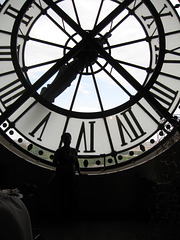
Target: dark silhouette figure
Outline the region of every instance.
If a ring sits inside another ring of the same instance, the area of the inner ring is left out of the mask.
[[[62,214],[66,214],[74,212],[77,208],[77,192],[76,179],[75,175],[76,171],[80,174],[81,174],[77,157],[77,152],[75,148],[70,147],[71,141],[71,137],[70,133],[64,133],[61,139],[64,145],[58,149],[56,151],[54,157],[54,164],[56,168],[55,177],[55,191],[56,193],[55,198],[56,196],[55,203],[56,207]]]

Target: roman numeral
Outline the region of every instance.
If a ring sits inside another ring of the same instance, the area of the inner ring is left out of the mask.
[[[151,89],[151,94],[159,101],[160,101],[163,106],[167,109],[169,109],[174,101],[178,93],[178,91],[174,91],[174,90],[159,82],[158,83],[157,81]]]
[[[165,8],[168,8],[166,4],[164,4],[164,5],[160,12],[159,13],[160,17],[164,17],[171,16],[172,18],[173,14],[172,15],[171,11],[167,11],[169,12],[165,11],[168,10]],[[143,20],[146,21],[153,19],[151,20],[153,21],[149,21],[151,22],[147,24],[148,28],[152,28],[151,27],[155,21],[153,18],[153,16],[142,16]]]
[[[10,46],[0,46],[0,61],[12,61],[11,53],[11,49]],[[17,53],[19,57],[19,55],[20,45],[18,45],[17,48]]]
[[[9,46],[0,46],[0,61],[11,61],[12,60],[11,55],[11,50]]]
[[[134,114],[131,108],[121,114],[121,120],[119,116],[116,116],[116,120],[118,125],[119,132],[121,140],[121,146],[124,146],[128,144],[129,138],[131,142],[132,142],[138,139],[144,135],[146,133],[141,126]]]
[[[95,121],[90,121],[92,122],[89,122],[90,127],[89,142],[88,140],[89,144],[89,150],[87,147],[87,136],[86,131],[85,124],[86,123],[82,122],[78,138],[76,146],[76,148],[79,152],[79,148],[82,141],[84,142],[84,152],[89,152],[87,153],[94,152],[95,152],[94,145],[94,127]]]
[[[18,80],[15,80],[8,84],[2,88],[0,90],[0,99],[2,103],[3,103],[5,107],[7,107],[15,101],[18,97],[22,95],[25,90],[21,82],[17,79]]]
[[[179,50],[180,50],[180,47],[176,47],[175,49],[170,50],[166,50],[166,53],[172,54],[178,56],[180,56],[180,52],[176,51]]]
[[[46,127],[51,115],[51,112],[49,112],[42,120],[34,129],[33,131],[29,132],[29,136],[30,135],[33,137],[35,137],[35,134],[40,131],[39,138],[38,136],[37,140],[42,141],[42,137]]]
[[[11,3],[6,9],[4,13],[5,14],[10,16],[11,17],[16,18],[18,16],[19,10],[18,10],[15,8],[11,6]],[[25,14],[22,20],[22,23],[26,25],[27,26],[30,22],[33,17],[29,16],[30,15]]]
[[[171,54],[175,57],[178,56],[176,57],[180,57],[180,52],[176,51],[179,50],[180,50],[180,47],[176,47],[175,49],[170,50],[166,50],[166,54]],[[165,59],[164,62],[167,63],[180,63],[180,60],[175,60],[177,59],[171,60],[172,59],[168,60]]]
[[[164,72],[160,72],[161,75],[175,79],[180,81],[180,76],[169,74]]]
[[[176,48],[169,50],[170,49],[166,49],[165,53],[167,57],[168,58],[168,54],[170,54],[174,56],[175,58],[177,55],[177,58],[180,57],[180,52],[177,50],[180,50],[180,47],[176,47]],[[173,59],[166,59],[165,58],[164,63],[180,63],[180,60]],[[158,51],[159,51],[159,47],[155,46],[155,50]]]

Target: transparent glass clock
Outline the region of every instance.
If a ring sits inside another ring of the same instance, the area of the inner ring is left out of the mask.
[[[72,136],[72,146],[78,150],[79,161],[82,171],[94,174],[106,173],[120,170],[135,166],[154,157],[179,139],[178,127],[179,123],[178,117],[180,93],[180,26],[179,17],[171,3],[167,0],[158,1],[154,0],[141,1],[137,0],[63,0],[59,1],[51,0],[18,0],[8,0],[2,7],[0,13],[0,96],[1,142],[13,151],[25,159],[46,167],[53,168],[52,164],[54,152],[61,144],[61,135],[65,132],[70,132]]]

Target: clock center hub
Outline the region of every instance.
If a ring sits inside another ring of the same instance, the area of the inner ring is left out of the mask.
[[[74,56],[74,60],[72,62],[72,58],[71,60],[68,64],[74,71],[78,73],[83,67],[83,71],[82,74],[85,75],[91,75],[93,71],[94,74],[99,72],[104,69],[104,68],[107,64],[107,61],[101,58],[94,46],[91,45],[91,42],[87,42],[87,44]],[[98,34],[98,36],[91,40],[93,45],[93,41],[96,41],[99,45],[101,47],[105,49],[110,55],[111,53],[111,49],[108,40],[109,37],[111,37],[111,34],[107,33],[104,35]],[[64,52],[64,56],[69,50],[70,47],[71,49],[73,45],[81,40],[78,35],[79,34],[75,33],[68,39],[65,45]],[[73,62],[76,62],[77,67],[74,66]]]
[[[76,58],[79,59],[77,60],[81,62],[84,67],[87,67],[93,65],[96,61],[98,57],[98,52],[92,48],[88,43],[77,55]]]

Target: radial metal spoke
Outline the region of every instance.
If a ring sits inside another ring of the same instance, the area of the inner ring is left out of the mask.
[[[104,1],[105,0],[101,0],[101,1],[97,15],[94,25],[94,28],[96,26],[101,12]]]
[[[141,39],[131,40],[133,41],[128,41],[121,43],[113,45],[110,46],[111,49],[125,46],[138,43],[143,42],[147,42],[147,38],[139,38]],[[108,47],[104,47],[105,50],[109,48]]]
[[[123,11],[134,1],[132,0],[126,0],[124,1],[117,7],[107,16],[92,30],[91,35],[94,36],[104,29],[104,28],[110,23]]]
[[[126,88],[121,84],[119,83],[121,82],[117,81],[118,80],[114,77],[113,77],[111,73],[104,68],[103,67],[98,61],[96,61],[97,64],[102,68],[103,68],[103,71],[115,82],[118,86],[119,87],[129,96],[131,97],[132,96],[130,92],[128,92]]]
[[[131,63],[123,61],[116,59],[115,60],[121,64],[122,64],[132,67],[136,68],[146,71],[149,69],[146,67],[145,67]]]
[[[95,88],[98,99],[100,105],[101,111],[105,111],[104,110],[101,98],[97,84],[94,72],[93,71],[92,65],[90,65],[90,67],[92,75],[93,81]]]
[[[104,110],[101,98],[98,87],[97,85],[95,76],[93,70],[92,65],[90,65],[91,73],[92,71],[92,76],[93,80],[97,95],[101,110],[103,112]],[[106,131],[109,142],[110,147],[112,152],[114,152],[114,147],[111,136],[109,128],[107,121],[107,120],[104,116],[103,118],[104,124]],[[115,162],[117,163],[116,160],[115,158]]]
[[[23,67],[26,69],[24,70],[29,70],[35,68],[36,68],[47,65],[52,64],[57,62],[60,58],[56,59],[50,61],[39,63],[32,65],[27,66]]]
[[[71,111],[73,108],[74,104],[77,94],[79,87],[82,77],[82,71],[84,70],[82,70],[79,76],[78,80],[74,93],[72,100],[71,105],[69,109]]]
[[[65,35],[70,38],[72,36],[65,30],[64,23],[63,19],[62,18],[63,27],[55,20],[54,19],[51,15],[46,12],[46,14],[45,12],[47,19],[48,17],[50,21],[54,23],[57,27],[58,28],[63,32],[64,32]],[[35,2],[34,4],[42,11],[43,11],[43,8],[40,6]],[[72,42],[73,40],[76,44],[78,42],[73,38],[72,37]]]
[[[95,48],[106,60],[126,81],[140,93],[142,97],[143,97],[148,101],[151,106],[155,108],[159,115],[163,117],[168,118],[171,116],[167,109],[164,108],[152,95],[149,91],[145,88],[124,68],[101,47],[96,43],[94,41],[94,46]]]
[[[47,41],[40,39],[32,37],[29,36],[28,39],[28,41],[31,41],[40,43],[45,44],[51,46],[58,47],[59,48],[63,48],[64,50],[64,45],[59,44],[52,42]],[[66,46],[67,49],[72,49],[70,47]],[[26,38],[27,37],[21,36],[22,38]]]
[[[33,95],[34,91],[35,92],[45,83],[58,71],[60,67],[64,64],[70,59],[85,45],[85,41],[82,41],[78,44],[70,51],[63,57],[56,62],[51,68],[36,81],[33,85],[29,86],[25,92],[24,94],[23,94],[11,105],[9,107],[0,117],[0,124],[17,110],[24,102],[28,100],[29,97]]]
[[[75,3],[75,2],[76,1],[72,0],[72,2],[75,14],[77,21],[80,27],[81,27],[80,21],[77,10]]]
[[[75,32],[79,33],[82,37],[86,35],[86,32],[67,14],[54,2],[50,0],[44,0],[49,7],[58,15],[72,28]]]

